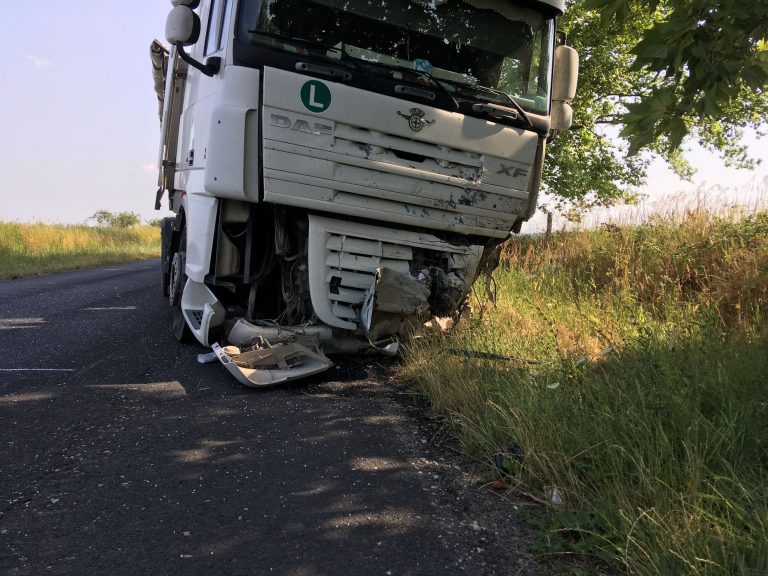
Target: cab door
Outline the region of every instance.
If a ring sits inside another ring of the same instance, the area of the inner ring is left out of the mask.
[[[201,33],[198,42],[188,50],[190,55],[199,62],[205,63],[211,58],[220,57],[222,65],[220,72],[209,77],[193,67],[188,67],[185,100],[185,109],[182,115],[181,140],[177,157],[179,166],[183,171],[181,181],[177,181],[177,188],[193,193],[205,194],[202,173],[206,165],[207,147],[212,110],[220,103],[222,90],[222,74],[226,60],[227,39],[233,7],[235,0],[203,0],[198,9],[201,22]]]

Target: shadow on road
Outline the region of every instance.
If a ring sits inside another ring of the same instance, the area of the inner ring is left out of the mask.
[[[377,396],[372,382],[353,378],[360,361],[337,371],[342,378],[325,383],[322,378],[268,390],[245,390],[218,365],[195,365],[195,351],[168,341],[164,348],[177,356],[170,365],[154,346],[123,355],[113,354],[73,373],[16,374],[2,389],[0,418],[8,440],[0,448],[7,480],[2,519],[2,572],[10,574],[69,573],[214,573],[245,574],[433,573],[445,567],[442,527],[434,525],[422,483],[409,462],[408,446],[414,430],[383,394]]]

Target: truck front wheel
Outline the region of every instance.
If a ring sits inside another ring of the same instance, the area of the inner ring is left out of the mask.
[[[186,228],[184,228],[181,234],[179,245],[179,250],[173,254],[170,265],[169,282],[169,288],[168,293],[172,314],[171,329],[178,342],[188,342],[193,340],[193,335],[186,323],[181,307],[183,291],[187,280],[187,276],[185,272],[186,258]]]
[[[173,239],[175,218],[171,217],[166,217],[161,222],[161,284],[162,296],[169,297],[170,271],[171,259],[173,251]]]

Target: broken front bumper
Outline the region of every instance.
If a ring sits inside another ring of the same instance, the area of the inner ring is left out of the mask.
[[[333,364],[320,349],[315,339],[305,339],[293,342],[285,342],[272,345],[265,340],[243,349],[233,346],[221,347],[217,342],[211,347],[223,365],[241,383],[249,387],[259,387],[270,386],[308,377],[328,370]]]
[[[383,327],[376,330],[371,312],[377,308],[382,312],[400,312],[404,316],[417,314],[424,317],[452,315],[461,303],[475,278],[483,247],[479,245],[455,245],[429,234],[337,220],[315,215],[309,215],[309,276],[311,301],[316,315],[324,324],[366,336],[375,335],[376,339],[395,335],[402,322],[390,321],[390,329]],[[415,283],[425,285],[425,290],[420,290]],[[398,277],[402,292],[397,289]],[[415,298],[422,302],[411,302]]]

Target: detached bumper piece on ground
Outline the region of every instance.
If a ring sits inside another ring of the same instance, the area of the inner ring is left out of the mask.
[[[303,378],[328,370],[333,364],[321,350],[315,338],[299,336],[295,341],[285,341],[273,345],[261,337],[246,349],[233,346],[221,347],[217,342],[211,347],[221,362],[232,375],[245,386],[254,387],[270,386]]]

